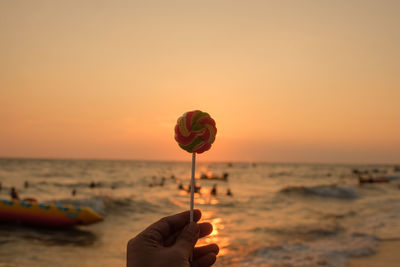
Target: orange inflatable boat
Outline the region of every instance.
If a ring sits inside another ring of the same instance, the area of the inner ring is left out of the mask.
[[[88,207],[80,206],[66,205],[46,203],[41,203],[23,200],[4,200],[4,199],[0,201],[0,221],[15,222],[24,224],[51,227],[69,227],[75,225],[89,225],[103,220],[102,216],[97,213]]]

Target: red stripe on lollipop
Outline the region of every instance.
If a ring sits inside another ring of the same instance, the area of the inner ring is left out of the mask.
[[[184,117],[185,117],[185,120],[188,132],[189,130],[190,132],[192,127],[193,121],[193,117],[196,115],[194,114],[199,112],[197,111],[189,111],[191,112],[187,112]]]

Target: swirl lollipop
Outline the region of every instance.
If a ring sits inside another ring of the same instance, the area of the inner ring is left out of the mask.
[[[190,213],[190,222],[194,221],[193,220],[194,192],[195,180],[194,182],[195,167],[195,163],[196,153],[200,154],[210,149],[215,139],[217,131],[215,121],[211,118],[209,114],[198,110],[187,112],[177,119],[177,123],[175,127],[175,139],[178,143],[181,148],[192,154],[192,165],[191,188]]]
[[[210,149],[212,144],[215,140],[215,136],[217,131],[215,124],[215,121],[211,118],[209,114],[198,110],[187,112],[179,118],[175,127],[175,139],[178,143],[181,148],[191,153],[197,153],[199,154]]]

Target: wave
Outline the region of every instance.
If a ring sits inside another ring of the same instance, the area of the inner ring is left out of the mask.
[[[348,186],[340,185],[332,184],[334,185],[329,185],[307,186],[289,186],[284,188],[279,191],[280,193],[289,194],[293,193],[305,196],[316,196],[332,198],[347,199],[354,199],[359,197],[359,196],[352,186]]]
[[[160,210],[160,206],[156,204],[150,202],[143,199],[135,199],[131,197],[119,198],[115,198],[107,197],[106,196],[105,201],[106,210],[115,213],[123,213],[128,212],[141,213],[139,214],[146,213],[151,213],[156,212]]]
[[[344,232],[345,229],[340,225],[335,222],[324,225],[319,224],[313,225],[298,225],[292,228],[288,227],[282,228],[268,228],[270,227],[262,228],[258,227],[251,230],[254,232],[266,232],[266,233],[278,235],[282,237],[288,237],[290,240],[295,238],[305,240],[310,240],[314,239],[334,236]]]
[[[33,172],[33,176],[37,177],[50,178],[56,178],[65,177],[69,178],[77,176],[76,175],[75,173],[71,173],[58,171],[54,171],[54,172],[34,173]]]
[[[336,239],[321,239],[310,242],[284,242],[272,245],[260,247],[249,252],[245,259],[232,266],[286,266],[300,267],[311,266],[334,266],[336,267],[347,266],[349,257],[357,257],[370,255],[376,252],[378,240],[375,236],[353,233],[355,234],[346,235]]]
[[[289,177],[293,175],[293,173],[292,172],[282,171],[280,172],[273,172],[268,175],[271,178],[286,176]]]
[[[36,186],[53,186],[63,188],[61,187],[72,188],[92,188],[90,187],[97,188],[109,188],[113,189],[120,188],[125,188],[134,187],[136,183],[132,182],[119,181],[105,182],[91,182],[93,181],[87,182],[65,183],[57,182],[45,181],[41,181],[39,182],[30,184],[29,186],[35,187]]]
[[[0,223],[0,234],[1,238],[0,242],[0,246],[4,244],[12,243],[21,239],[25,241],[30,241],[39,242],[46,246],[64,246],[71,245],[81,247],[87,246],[91,246],[98,241],[99,237],[94,233],[90,231],[76,228],[58,229],[44,228],[36,226],[34,227],[29,226],[10,223]]]
[[[384,175],[383,178],[385,178],[391,181],[395,181],[400,180],[400,175]]]
[[[80,182],[74,183],[67,183],[53,182],[45,181],[41,181],[39,182],[30,184],[29,186],[33,186],[33,187],[37,185],[42,186],[42,185],[59,187],[76,188],[82,188],[89,187],[90,183],[84,183]]]
[[[159,206],[149,202],[145,200],[136,200],[131,197],[114,198],[109,196],[94,196],[94,197],[78,199],[74,198],[68,199],[64,199],[53,202],[55,203],[66,204],[70,204],[78,206],[85,206],[89,207],[98,213],[104,216],[110,213],[117,214],[125,214],[126,212],[145,213],[157,212],[160,208]]]

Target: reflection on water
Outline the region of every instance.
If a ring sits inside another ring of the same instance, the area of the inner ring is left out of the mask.
[[[211,195],[210,190],[211,192],[211,187],[202,187],[199,193],[195,193],[194,198],[195,207],[202,210],[202,221],[205,221],[211,223],[213,227],[212,233],[208,236],[199,240],[197,244],[198,246],[202,246],[214,243],[218,244],[220,250],[218,256],[226,256],[229,252],[230,239],[225,227],[226,219],[223,219],[216,214],[216,211],[210,207],[216,207],[220,202],[219,198],[215,196]],[[177,206],[181,207],[181,208],[186,210],[189,205],[190,193],[184,190],[180,190],[178,194],[174,197],[169,198],[169,201]],[[208,206],[207,209],[203,207]]]
[[[201,188],[199,193],[195,193],[194,196],[194,203],[195,205],[200,205],[200,207],[198,206],[196,207],[200,209],[202,205],[216,205],[220,203],[220,201],[215,197],[210,194],[210,190],[206,188]],[[183,209],[187,209],[189,205],[188,205],[190,197],[190,193],[182,190],[178,193],[178,198],[169,198],[170,202],[182,208]]]
[[[212,224],[213,228],[213,229],[212,233],[208,236],[200,240],[199,241],[197,245],[202,246],[214,243],[218,244],[218,245],[220,249],[218,257],[219,256],[225,256],[229,253],[229,249],[228,248],[231,242],[230,241],[229,235],[225,232],[225,223],[223,219],[219,217],[216,217],[215,213],[214,211],[211,211],[207,212],[203,212],[202,216],[202,220],[206,221]]]

